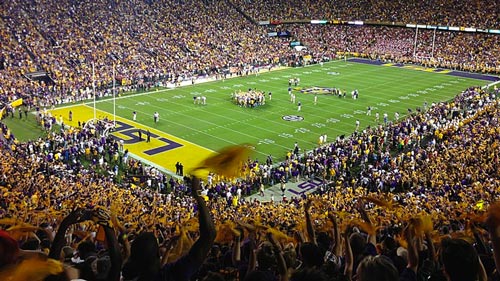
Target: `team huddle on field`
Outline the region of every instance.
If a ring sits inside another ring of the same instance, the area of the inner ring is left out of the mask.
[[[231,100],[236,104],[241,107],[249,107],[251,108],[263,105],[265,105],[266,101],[266,93],[263,91],[255,89],[248,89],[248,91],[242,91],[240,90],[231,94]],[[272,95],[270,91],[269,94],[269,100],[271,100]]]

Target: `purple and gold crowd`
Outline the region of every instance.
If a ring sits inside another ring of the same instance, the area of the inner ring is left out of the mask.
[[[380,1],[376,3],[312,1],[276,1],[270,2],[249,0],[233,1],[126,1],[6,1],[0,9],[0,33],[2,44],[0,56],[1,100],[5,102],[21,97],[33,104],[46,106],[90,98],[94,84],[99,97],[109,95],[113,79],[113,67],[120,91],[135,89],[148,89],[155,86],[212,75],[220,75],[231,69],[233,74],[252,67],[294,64],[303,55],[310,54],[315,61],[326,57],[333,58],[340,53],[348,52],[371,58],[423,64],[435,67],[495,73],[499,72],[499,36],[482,34],[438,31],[433,41],[433,30],[420,30],[418,43],[414,51],[415,30],[403,28],[299,25],[280,25],[270,28],[256,25],[251,20],[319,17],[324,18],[351,18],[361,14],[363,19],[391,22],[398,21],[455,24],[455,20],[464,21],[459,26],[498,28],[498,4],[494,1],[477,1],[474,6],[475,13],[458,11],[470,8],[462,2],[431,1],[427,3],[408,3],[401,1]],[[308,48],[306,53],[298,53],[289,47],[290,40],[300,41]],[[292,38],[268,37],[267,32],[277,30],[289,30]],[[47,73],[48,78],[42,81],[27,78],[26,74],[37,72]]]
[[[65,142],[85,159],[89,145],[95,146],[97,157],[119,147],[111,140],[97,139],[85,130],[25,144],[12,142],[7,128],[3,128],[1,197],[0,244],[3,248],[0,275],[4,280],[69,280],[78,278],[86,280],[256,280],[306,280],[351,280],[353,275],[360,280],[416,280],[421,277],[436,280],[488,280],[483,278],[496,278],[494,261],[498,252],[498,208],[493,205],[499,193],[499,123],[498,91],[471,88],[465,90],[452,101],[433,104],[426,110],[418,110],[402,121],[365,129],[348,137],[341,137],[302,156],[293,155],[268,173],[268,164],[247,163],[253,175],[239,182],[200,181],[186,178],[177,192],[159,193],[157,188],[144,188],[116,184],[112,176],[78,164],[79,160],[64,151],[56,157],[51,151]],[[295,175],[299,178],[322,178],[329,183],[317,193],[276,203],[262,203],[256,200],[227,201],[226,193],[240,194],[250,186],[272,180],[263,178],[267,172],[274,180]],[[23,276],[30,273],[39,275],[38,279]],[[110,156],[109,161],[124,161],[115,157]],[[456,278],[465,274],[471,278],[465,279]]]
[[[350,21],[359,20],[363,21],[384,22],[414,23],[423,24],[485,28],[499,28],[500,24],[497,15],[500,8],[499,3],[485,0],[476,1],[472,3],[466,0],[448,1],[443,0],[409,1],[398,0],[392,1],[385,0],[381,1],[337,1],[333,2],[324,0],[317,1],[309,0],[304,1],[296,0],[289,1],[279,0],[274,1],[254,0],[232,0],[242,11],[256,21],[271,20],[281,21],[286,20],[301,20],[305,19],[322,20],[339,20]]]

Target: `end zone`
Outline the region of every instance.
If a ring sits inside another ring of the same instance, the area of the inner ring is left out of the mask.
[[[149,163],[153,163],[175,175],[175,164],[180,161],[184,167],[184,171],[188,171],[195,167],[204,159],[213,154],[213,151],[174,136],[158,130],[132,121],[122,117],[116,116],[116,127],[110,135],[117,140],[122,140],[124,144],[124,149],[128,149],[134,156]],[[85,122],[93,118],[93,108],[86,105],[77,105],[73,106],[55,109],[50,111],[54,117],[62,116],[64,123],[73,127],[78,127],[78,122]],[[100,110],[96,110],[96,114],[99,119],[106,118],[113,120],[112,114]],[[146,142],[148,130],[150,133],[150,143]],[[69,112],[72,111],[72,121],[69,120]],[[141,138],[139,138],[139,130],[141,133]]]

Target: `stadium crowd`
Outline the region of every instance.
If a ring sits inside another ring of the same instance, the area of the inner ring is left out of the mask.
[[[500,190],[499,147],[500,137],[498,91],[468,88],[451,101],[429,105],[428,109],[413,109],[404,120],[367,128],[350,136],[339,138],[302,155],[290,152],[283,163],[246,161],[246,177],[238,180],[202,179],[186,176],[183,181],[165,175],[129,157],[115,140],[101,136],[102,126],[69,128],[34,141],[19,143],[7,127],[0,122],[0,280],[323,280],[497,280],[495,261],[500,262],[500,206],[494,204]],[[92,86],[92,62],[95,66],[96,86],[100,96],[108,94],[114,65],[123,91],[135,87],[146,88],[188,77],[210,75],[235,67],[237,72],[249,65],[286,64],[297,57],[280,38],[269,38],[262,28],[249,24],[235,7],[254,18],[354,17],[384,21],[416,21],[415,14],[430,23],[463,24],[498,27],[495,17],[498,5],[495,1],[475,1],[478,13],[471,13],[462,2],[427,1],[442,13],[429,13],[425,5],[400,1],[342,2],[334,7],[323,1],[274,1],[272,9],[263,1],[172,1],[25,1],[3,1],[1,8],[0,98],[4,103],[22,97],[35,108],[89,98]],[[313,57],[335,56],[338,51],[360,52],[375,58],[410,62],[413,31],[387,27],[303,26],[294,25],[289,27],[296,38],[306,43]],[[435,60],[424,62],[433,66],[482,71],[498,64],[498,36],[442,32],[435,39]],[[243,197],[283,180],[316,179],[328,182],[315,194],[268,204]],[[32,71],[48,71],[53,81],[31,81],[21,76]],[[418,47],[423,56],[429,53],[431,31],[421,31],[426,43]],[[117,180],[119,166],[124,167],[130,181]]]
[[[14,87],[3,89],[9,93],[24,94],[25,98],[36,96],[52,104],[88,98],[91,91],[94,71],[98,96],[109,94],[109,88],[112,82],[113,65],[116,65],[116,77],[119,86],[133,86],[146,89],[156,85],[225,72],[238,72],[249,63],[256,66],[269,64],[289,49],[278,40],[271,40],[255,26],[247,24],[239,13],[224,2],[185,1],[181,4],[157,1],[137,1],[118,2],[110,1],[51,1],[37,2],[11,1],[2,6],[2,21],[7,42],[11,42],[19,50],[25,49],[29,59],[27,63],[24,56],[5,55],[5,67],[12,80],[24,81],[19,75],[33,70],[48,71],[55,85],[40,84],[32,81],[24,83],[23,87]],[[30,70],[25,65],[33,59]],[[224,20],[219,19],[220,14],[226,15]],[[34,94],[26,95],[27,89]]]
[[[305,19],[326,20],[341,20],[348,21],[357,20],[379,22],[388,22],[411,23],[451,26],[460,26],[482,28],[499,28],[500,24],[496,16],[500,8],[498,3],[482,0],[471,3],[465,0],[460,0],[451,2],[443,0],[412,1],[399,0],[395,1],[384,0],[375,2],[371,1],[338,1],[334,2],[328,1],[305,1],[295,0],[291,1],[237,0],[232,0],[242,11],[256,21],[269,20],[301,20]]]
[[[367,17],[382,21],[406,20],[416,14],[425,19],[435,16],[451,19],[470,16],[470,25],[494,27],[497,5],[495,1],[478,1],[477,11],[489,10],[479,17],[470,12],[462,13],[449,6],[468,7],[459,3],[409,3],[386,1],[354,4],[350,2],[330,4],[323,1],[300,1],[272,2],[281,8],[267,9],[263,7],[271,2],[243,0],[234,2],[220,1],[150,1],[138,0],[121,2],[115,1],[14,1],[7,2],[0,8],[2,49],[0,56],[1,100],[6,103],[22,96],[31,105],[47,106],[90,98],[94,84],[99,97],[110,95],[114,68],[120,92],[132,89],[144,89],[210,75],[234,75],[252,67],[296,64],[304,55],[311,54],[314,60],[320,60],[325,56],[333,58],[340,52],[348,52],[369,57],[417,63],[454,69],[499,73],[498,35],[438,31],[433,44],[433,31],[421,30],[415,58],[413,52],[414,30],[405,28],[293,25],[280,25],[276,27],[261,27],[247,20],[247,13],[255,19],[272,17],[267,13],[289,13],[293,15],[296,11],[306,11],[337,15],[330,7],[352,16],[362,13]],[[291,38],[268,37],[267,31],[291,29]],[[299,53],[289,47],[290,40],[301,41],[309,48]],[[42,81],[24,76],[37,71],[48,74]],[[434,10],[420,11],[431,4]],[[366,5],[377,7],[365,10]],[[430,59],[434,44],[434,57]],[[301,13],[297,17],[307,16]]]
[[[49,149],[58,146],[48,140],[35,145],[9,142],[8,128],[3,128],[6,138],[2,143],[2,219],[0,223],[7,229],[0,241],[13,249],[3,254],[4,260],[19,262],[34,252],[19,252],[18,248],[46,252],[50,258],[63,258],[79,270],[85,280],[118,280],[120,273],[126,281],[141,276],[142,280],[195,280],[190,278],[215,278],[221,274],[230,280],[251,280],[258,278],[302,280],[314,276],[320,280],[336,280],[362,274],[363,266],[382,266],[384,273],[394,275],[383,280],[416,280],[417,276],[439,278],[440,267],[446,267],[446,274],[460,271],[460,266],[446,264],[443,249],[450,243],[455,251],[466,251],[468,260],[455,259],[455,263],[472,262],[468,274],[475,276],[480,272],[476,255],[480,254],[485,274],[492,276],[494,265],[481,217],[498,194],[499,128],[498,91],[492,93],[470,87],[450,102],[431,105],[427,111],[414,113],[401,122],[372,128],[323,146],[302,157],[292,154],[275,170],[273,178],[290,177],[296,167],[305,167],[297,177],[329,177],[333,184],[306,198],[295,198],[275,204],[233,198],[254,181],[262,181],[261,164],[249,163],[255,178],[237,183],[186,181],[174,192],[163,194],[154,188],[120,187],[109,176],[75,164],[66,164],[64,156],[54,157]],[[102,225],[108,247],[104,246],[96,225]],[[94,217],[97,224],[87,223],[68,226]],[[62,140],[71,143],[79,138],[70,134]],[[441,260],[432,251],[434,246],[441,249]],[[326,234],[331,226],[337,229],[333,237]],[[88,143],[107,146],[87,136]],[[346,240],[342,243],[338,234],[345,230]],[[166,279],[155,279],[147,274],[161,276]],[[408,221],[410,225],[403,231],[403,223]],[[197,213],[200,217],[199,225],[194,219]],[[476,250],[471,246],[470,241],[476,241]],[[374,259],[383,264],[371,265]],[[198,234],[200,242],[192,244]],[[75,210],[64,219],[68,210]],[[429,219],[435,226],[429,228]],[[155,244],[156,237],[162,246]],[[80,258],[73,255],[77,250]]]

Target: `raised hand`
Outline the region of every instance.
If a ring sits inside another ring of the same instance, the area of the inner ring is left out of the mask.
[[[92,219],[92,211],[81,208],[77,208],[71,212],[64,218],[62,223],[69,225],[74,224]]]

